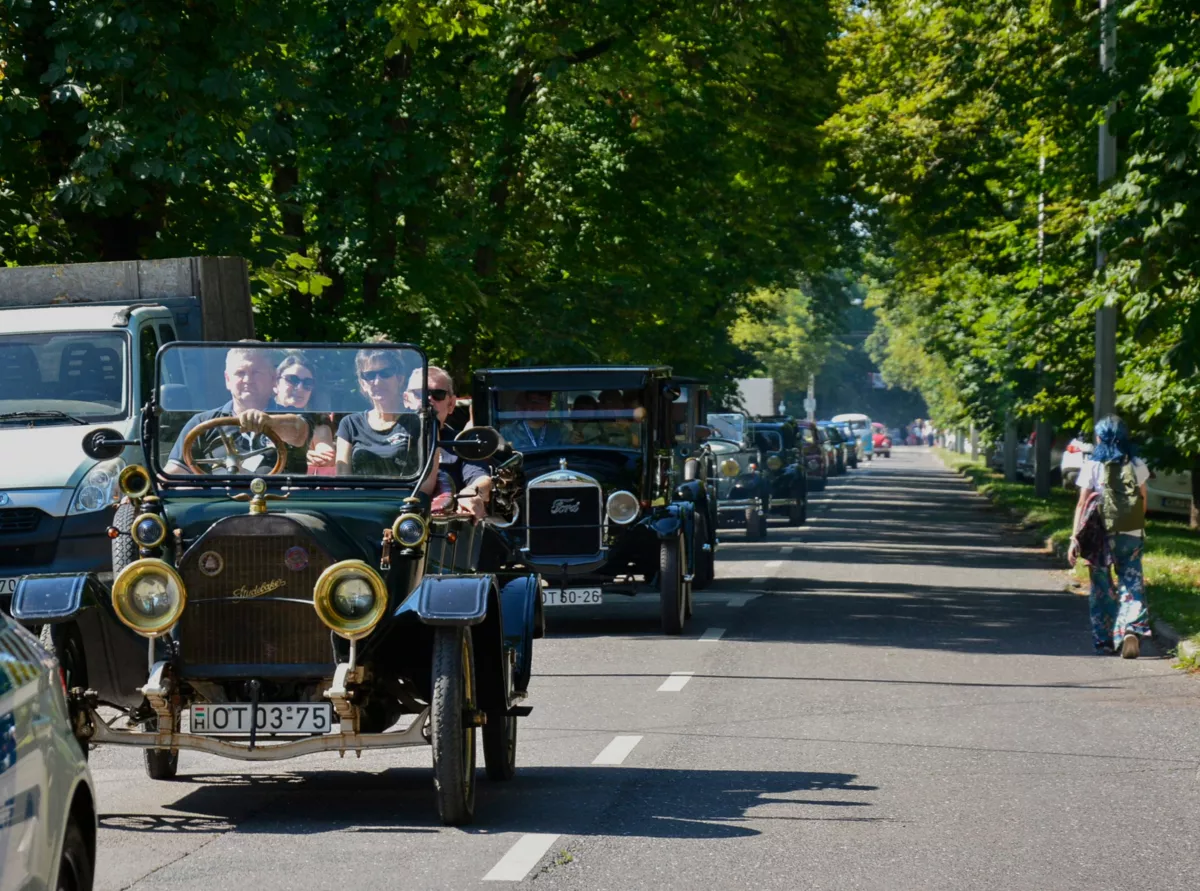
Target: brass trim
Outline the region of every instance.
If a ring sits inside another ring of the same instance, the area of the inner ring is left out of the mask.
[[[405,512],[396,518],[391,529],[394,543],[399,546],[405,548],[412,548],[419,547],[427,541],[429,536],[429,524],[421,514],[409,512]],[[402,541],[399,534],[399,529],[401,522],[407,519],[414,519],[421,523],[423,528],[423,533],[421,538],[416,544],[409,544]]]
[[[382,619],[388,608],[387,586],[381,575],[362,560],[345,560],[332,565],[322,572],[316,583],[313,604],[319,619],[336,634],[348,640],[358,640],[370,634]],[[344,619],[332,606],[331,599],[336,583],[347,577],[357,577],[365,579],[371,586],[376,597],[375,607],[365,618],[354,620]]]
[[[150,493],[152,487],[149,472],[145,467],[137,464],[132,464],[125,467],[118,475],[118,487],[123,494],[131,498],[141,498]],[[139,474],[141,475],[141,483],[135,486],[131,480]]]
[[[741,473],[741,468],[738,462],[732,458],[726,458],[721,463],[719,467],[721,474],[729,479],[737,476]]]
[[[112,604],[118,619],[138,634],[147,637],[157,637],[174,627],[182,616],[187,600],[186,588],[180,575],[171,565],[158,558],[142,558],[127,565],[114,579],[112,591]],[[179,594],[176,608],[156,624],[143,624],[146,620],[140,619],[129,603],[129,595],[133,584],[142,577],[152,573],[164,575],[176,585]]]
[[[167,534],[167,527],[165,522],[158,514],[143,513],[135,517],[130,529],[131,538],[139,547],[148,549],[159,547],[165,541]],[[146,519],[155,520],[159,530],[158,537],[152,541],[144,541],[139,538],[137,531],[139,524]]]

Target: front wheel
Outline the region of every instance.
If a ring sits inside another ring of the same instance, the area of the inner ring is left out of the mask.
[[[484,758],[487,778],[491,781],[507,781],[512,779],[516,771],[517,729],[518,718],[500,709],[488,712],[488,721],[482,729]]]
[[[709,535],[709,521],[706,513],[698,512],[696,516],[695,533],[696,549],[696,565],[694,575],[693,587],[698,590],[702,590],[710,585],[715,580],[715,551]],[[688,601],[689,606],[688,617],[690,617],[690,597]]]
[[[154,749],[146,748],[144,752],[144,765],[148,777],[154,780],[173,780],[177,774],[179,757],[178,750],[164,749]],[[158,731],[158,719],[156,715],[144,723],[143,729],[148,732]]]
[[[430,706],[430,729],[433,752],[434,780],[439,816],[445,825],[463,825],[473,820],[475,801],[475,727],[474,668],[470,629],[466,627],[438,627],[435,631],[433,646],[433,690]]]
[[[755,507],[746,508],[746,537],[747,541],[761,541],[766,539],[767,535],[767,519],[766,514]]]
[[[660,543],[659,582],[661,610],[661,624],[663,633],[673,635],[681,635],[685,623],[686,597],[682,567],[682,536],[675,536]]]
[[[788,517],[790,526],[800,526],[805,524],[807,520],[807,501],[797,498],[789,508],[789,512]]]
[[[56,887],[58,891],[91,891],[93,886],[94,864],[82,830],[73,816],[68,823],[64,838]]]

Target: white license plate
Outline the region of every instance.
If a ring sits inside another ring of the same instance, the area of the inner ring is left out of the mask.
[[[0,596],[10,596],[15,594],[16,585],[19,580],[17,577],[11,577],[7,578],[0,578]]]
[[[332,705],[328,703],[269,703],[256,706],[257,734],[262,735],[285,734],[319,734],[329,732],[332,724]],[[190,715],[190,728],[193,733],[213,736],[249,734],[251,729],[251,705],[247,703],[192,705]]]
[[[543,606],[562,606],[602,604],[602,589],[598,588],[589,588],[545,589],[542,594]]]
[[[1161,497],[1163,507],[1186,508],[1190,507],[1190,499],[1179,498]]]

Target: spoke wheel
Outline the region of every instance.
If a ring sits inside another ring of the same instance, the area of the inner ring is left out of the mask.
[[[430,719],[434,769],[434,780],[439,816],[445,825],[463,825],[473,820],[475,804],[475,773],[476,735],[474,723],[469,719],[475,709],[474,668],[470,628],[464,627],[440,627],[435,630],[433,653],[433,688]]]
[[[715,552],[712,548],[713,543],[710,539],[709,520],[706,512],[698,511],[696,517],[695,529],[696,551],[696,565],[693,584],[694,589],[702,590],[711,585],[715,578]],[[690,618],[692,610],[691,596],[687,600],[686,616]],[[709,550],[703,550],[706,544],[710,546]]]
[[[91,891],[93,884],[93,863],[83,834],[75,819],[71,818],[67,826],[60,860],[56,891]]]
[[[518,728],[518,717],[507,715],[504,710],[488,711],[488,720],[482,730],[484,758],[487,778],[491,781],[508,781],[515,775]]]
[[[765,512],[761,512],[758,508],[752,507],[746,509],[746,539],[749,541],[763,541],[767,536],[767,520]]]
[[[807,520],[807,498],[803,499],[797,498],[789,508],[789,525],[796,526],[804,525]]]
[[[682,535],[677,535],[660,543],[659,580],[662,631],[666,634],[677,635],[682,633],[685,622],[686,598],[682,567]]]

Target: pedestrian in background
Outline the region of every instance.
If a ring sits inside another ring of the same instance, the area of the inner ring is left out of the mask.
[[[1137,658],[1140,652],[1140,639],[1150,635],[1145,602],[1142,560],[1145,539],[1146,483],[1150,475],[1146,463],[1136,456],[1127,425],[1117,415],[1108,415],[1097,423],[1095,431],[1096,446],[1089,460],[1084,463],[1077,481],[1080,493],[1076,509],[1069,558],[1073,565],[1080,552],[1079,534],[1086,515],[1097,511],[1102,517],[1107,538],[1107,558],[1089,561],[1090,587],[1089,599],[1094,647],[1099,654],[1119,651],[1123,658]]]

